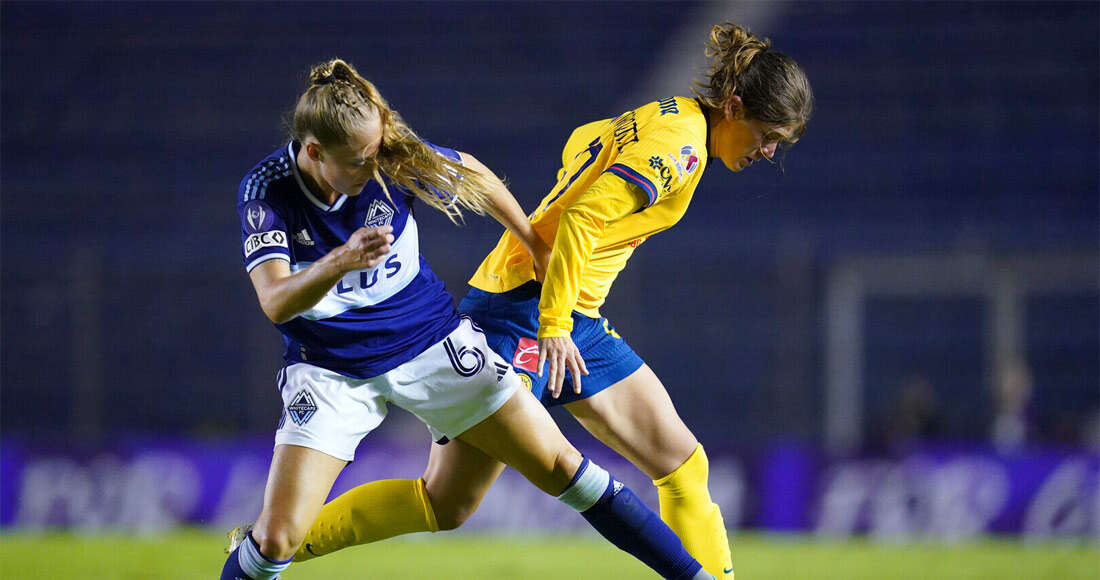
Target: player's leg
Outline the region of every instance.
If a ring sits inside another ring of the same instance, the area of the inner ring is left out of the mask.
[[[455,440],[443,445],[433,444],[428,466],[423,477],[431,504],[435,509],[439,530],[452,530],[458,528],[475,512],[493,484],[504,470],[505,465],[487,455],[480,450],[460,440]]]
[[[303,363],[288,365],[279,373],[278,388],[283,399],[284,411],[275,436],[276,447],[265,491],[263,511],[249,534],[232,552],[222,572],[223,580],[235,579],[268,580],[287,567],[321,508],[339,472],[353,458],[359,442],[384,419],[387,409],[384,390],[389,386],[377,378],[364,380],[354,379],[326,369]]]
[[[718,506],[711,500],[707,485],[708,475],[708,461],[703,448],[678,415],[665,388],[648,366],[643,365],[638,370],[607,388],[587,398],[568,403],[566,407],[586,429],[649,476],[657,487],[662,518],[679,536],[688,550],[709,571],[719,578],[732,578],[732,565],[727,534]]]
[[[471,446],[457,440],[444,445],[432,444],[428,464],[422,479],[395,479],[369,482],[349,490],[324,506],[306,535],[294,559],[299,562],[355,545],[365,544],[408,533],[457,529],[475,510],[505,466]]]
[[[565,439],[544,407],[526,390],[512,368],[488,346],[485,335],[470,320],[464,320],[447,338],[387,375],[392,402],[417,415],[428,425],[436,441],[446,438],[463,441],[499,461],[509,464],[538,487],[579,511],[602,535],[667,578],[711,578],[683,547],[673,532],[626,488],[598,466],[583,458]]]
[[[276,446],[266,486],[262,511],[250,534],[228,557],[221,574],[221,580],[269,580],[275,578],[288,566],[306,531],[310,526],[346,461],[316,450],[295,445],[280,444]]]
[[[633,555],[656,571],[664,578],[691,579],[713,578],[684,548],[677,536],[625,486],[597,465],[582,456],[564,437],[543,406],[527,390],[519,389],[507,402],[489,417],[463,432],[458,438],[514,468],[539,488],[577,510],[598,531],[616,546]],[[510,379],[519,380],[509,373]]]

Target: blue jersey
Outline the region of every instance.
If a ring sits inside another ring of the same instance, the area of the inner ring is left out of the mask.
[[[296,163],[296,143],[291,143],[263,159],[244,177],[239,188],[237,208],[240,217],[244,262],[247,272],[269,259],[287,260],[292,273],[301,271],[343,243],[360,227],[392,226],[394,239],[390,254],[376,267],[347,273],[315,306],[282,324],[277,324],[286,344],[284,358],[288,363],[305,362],[359,379],[376,377],[419,355],[453,331],[459,323],[452,298],[420,254],[416,221],[410,211],[413,197],[389,183],[390,197],[372,179],[358,196],[341,196],[330,206],[314,196],[306,186]],[[460,158],[454,150],[433,146],[436,151],[456,161]]]

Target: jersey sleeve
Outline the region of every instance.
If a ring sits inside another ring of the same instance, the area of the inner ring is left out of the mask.
[[[633,183],[605,173],[561,213],[551,259],[548,266],[541,293],[538,338],[568,336],[572,329],[572,313],[578,298],[581,278],[585,267],[607,225],[644,208],[648,202],[648,195]]]
[[[425,144],[439,154],[447,159],[462,165],[461,157],[458,152],[454,149],[441,146],[425,141]],[[427,188],[439,199],[449,204],[454,203],[455,195],[451,192],[446,192],[430,186]]]
[[[288,229],[285,219],[273,205],[264,200],[253,199],[238,203],[237,209],[241,221],[242,255],[246,271],[251,272],[257,265],[272,259],[280,259],[291,262],[288,240]]]
[[[699,168],[701,156],[698,151],[705,150],[705,135],[701,138],[685,127],[669,126],[657,128],[650,136],[640,133],[638,140],[626,143],[614,163],[604,171],[640,188],[648,197],[647,207],[668,196],[678,193],[690,183],[689,175]]]

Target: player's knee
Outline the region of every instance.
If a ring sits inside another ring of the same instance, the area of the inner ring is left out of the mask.
[[[445,531],[457,529],[470,518],[477,509],[479,502],[475,500],[470,499],[465,501],[449,502],[443,506],[433,506],[436,518],[436,522],[440,531]]]
[[[547,487],[551,489],[558,489],[551,495],[557,495],[569,485],[584,459],[580,452],[570,445],[566,445],[562,450],[557,453],[552,472],[553,483]]]
[[[304,538],[304,533],[287,524],[270,524],[266,525],[258,525],[252,530],[253,537],[259,545],[260,553],[268,559],[276,561],[283,561],[292,557],[297,550]]]

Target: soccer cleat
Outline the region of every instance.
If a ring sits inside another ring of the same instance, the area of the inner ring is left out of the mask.
[[[249,533],[253,527],[253,523],[248,523],[234,528],[225,535],[229,543],[225,549],[225,553],[228,554],[232,553],[239,545],[245,541]]]

